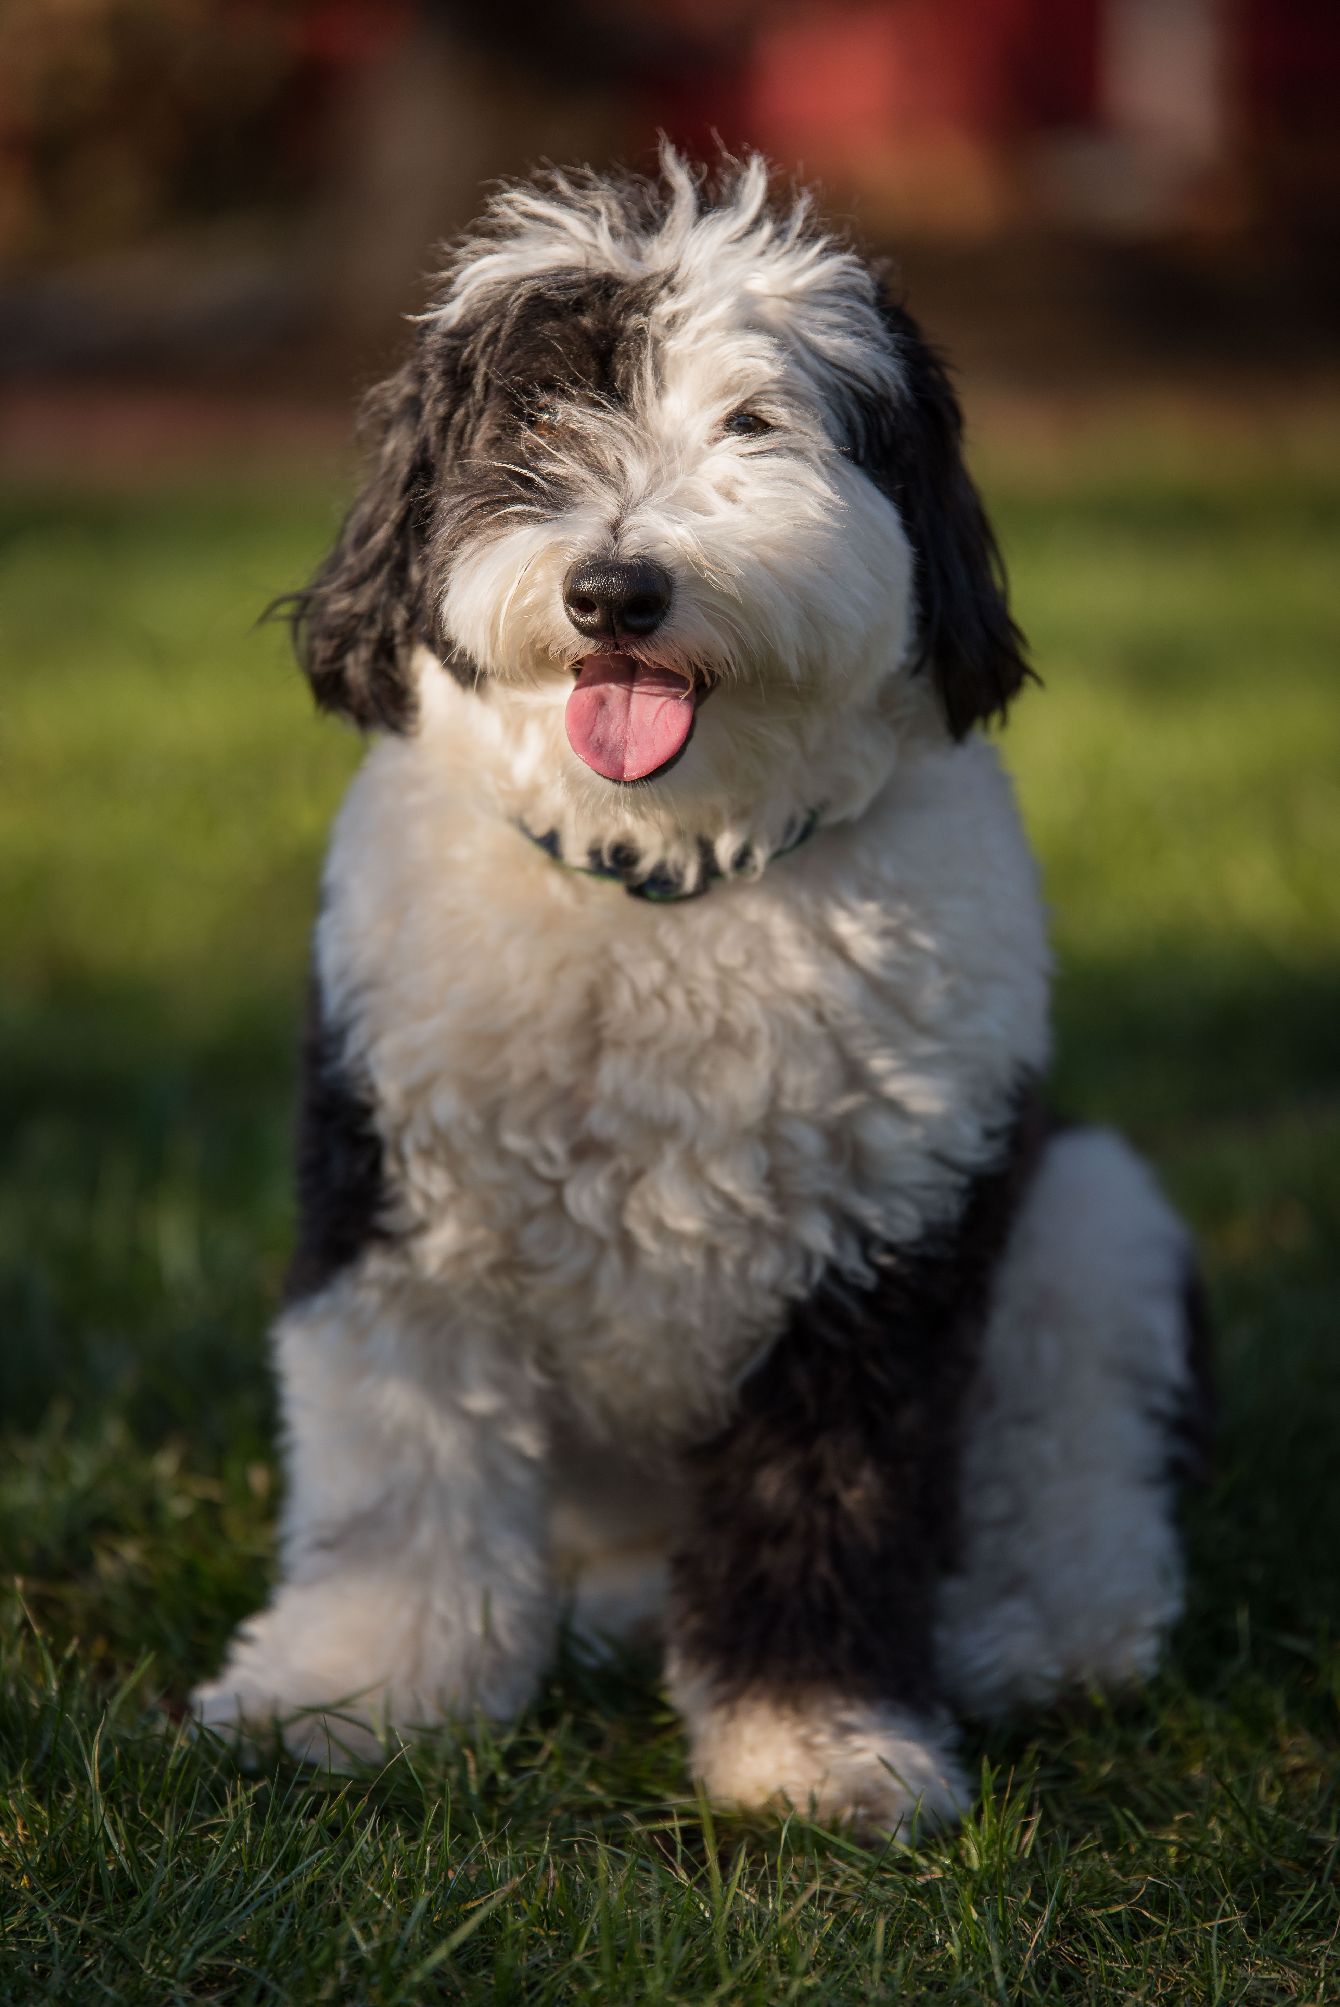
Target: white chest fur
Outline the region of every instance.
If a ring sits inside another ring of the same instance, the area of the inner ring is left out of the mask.
[[[461,1323],[518,1334],[592,1420],[655,1433],[702,1422],[826,1265],[859,1273],[865,1235],[909,1243],[953,1210],[964,1176],[986,1158],[1018,1075],[1046,1061],[1046,946],[1035,877],[1006,780],[986,745],[926,749],[902,766],[858,824],[828,829],[752,883],[727,884],[698,901],[657,908],[557,865],[527,843],[430,736],[378,743],[355,781],[336,830],[317,950],[328,1015],[347,1029],[351,1058],[372,1084],[401,1240],[390,1258],[442,1289],[444,1332]]]

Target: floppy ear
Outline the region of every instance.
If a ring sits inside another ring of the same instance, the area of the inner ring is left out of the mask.
[[[863,408],[853,456],[897,506],[913,550],[919,618],[918,666],[930,669],[953,737],[962,738],[977,722],[1004,716],[1009,702],[1032,673],[1025,658],[1023,637],[1009,614],[1005,571],[996,541],[962,455],[962,416],[946,368],[906,310],[883,299],[882,310],[900,361],[905,387],[901,399]]]
[[[411,730],[414,722],[414,689],[409,664],[416,641],[435,642],[436,618],[426,592],[426,558],[444,427],[425,390],[423,364],[419,353],[368,397],[363,422],[375,445],[363,488],[343,524],[334,548],[305,589],[287,602],[297,654],[320,708],[342,715],[365,729]]]

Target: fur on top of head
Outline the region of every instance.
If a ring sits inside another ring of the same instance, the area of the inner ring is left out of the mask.
[[[435,306],[416,318],[413,353],[369,401],[373,463],[333,551],[295,606],[298,647],[319,703],[367,727],[413,730],[419,706],[420,646],[529,736],[532,766],[552,761],[558,789],[591,802],[623,781],[655,779],[655,788],[617,792],[689,803],[775,784],[789,765],[797,801],[817,799],[813,777],[840,739],[883,730],[891,692],[929,684],[952,736],[1004,710],[1027,673],[994,539],[962,458],[960,413],[944,367],[869,263],[817,223],[807,194],[774,203],[763,160],[726,161],[714,177],[694,172],[667,146],[655,181],[563,172],[504,188],[448,260]]]

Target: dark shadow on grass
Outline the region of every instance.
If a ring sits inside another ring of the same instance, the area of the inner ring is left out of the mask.
[[[1061,960],[1056,990],[1058,1049],[1056,1095],[1067,1111],[1117,1124],[1151,1146],[1174,1145],[1183,1127],[1240,1122],[1245,1130],[1299,1105],[1340,1097],[1340,960],[1302,970],[1282,968],[1268,957],[1204,949],[1194,944],[1176,948],[1162,944],[1143,961]]]
[[[93,1426],[116,1413],[146,1445],[164,1432],[203,1427],[217,1402],[248,1378],[262,1388],[261,1335],[279,1286],[289,1238],[289,1140],[296,1059],[296,1001],[250,997],[190,1029],[167,997],[147,986],[137,991],[62,989],[26,1009],[10,1001],[1,1018],[6,1059],[0,1093],[0,1405],[9,1427],[33,1428],[54,1400]]]

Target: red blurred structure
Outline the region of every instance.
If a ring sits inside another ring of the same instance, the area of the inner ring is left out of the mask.
[[[902,228],[970,230],[1038,215],[1108,230],[1246,226],[1301,204],[1317,223],[1334,214],[1340,191],[1340,8],[1321,0],[803,0],[799,4],[738,10],[722,37],[737,41],[735,61],[702,68],[691,96],[646,94],[650,119],[700,144],[714,131],[804,166],[806,172],[859,193],[868,209]]]
[[[658,130],[700,155],[753,145],[810,181],[872,241],[893,244],[922,301],[967,362],[1050,385],[1067,369],[1176,368],[1199,375],[1205,360],[1330,379],[1340,284],[1340,4],[1335,0],[653,0],[226,0],[80,0],[78,35],[50,0],[8,0],[0,10],[0,376],[62,378],[114,369],[149,377],[337,387],[372,372],[397,339],[396,314],[421,297],[427,247],[476,213],[482,184],[549,159],[650,165]]]
[[[557,125],[599,158],[603,147],[642,160],[659,127],[699,151],[751,144],[858,198],[871,221],[919,231],[969,233],[1033,218],[1107,230],[1232,229],[1300,210],[1314,227],[1334,217],[1340,188],[1340,8],[1331,0],[656,0],[567,0],[526,0],[206,0],[186,11],[166,0],[85,0],[77,45],[42,0],[12,0],[0,23],[0,252],[26,260],[86,244],[100,217],[109,238],[240,199],[286,201],[347,170],[348,106],[389,70],[440,69],[441,121],[493,125],[490,143],[466,146],[487,172],[524,170]],[[406,113],[398,144],[412,146],[414,115]]]

